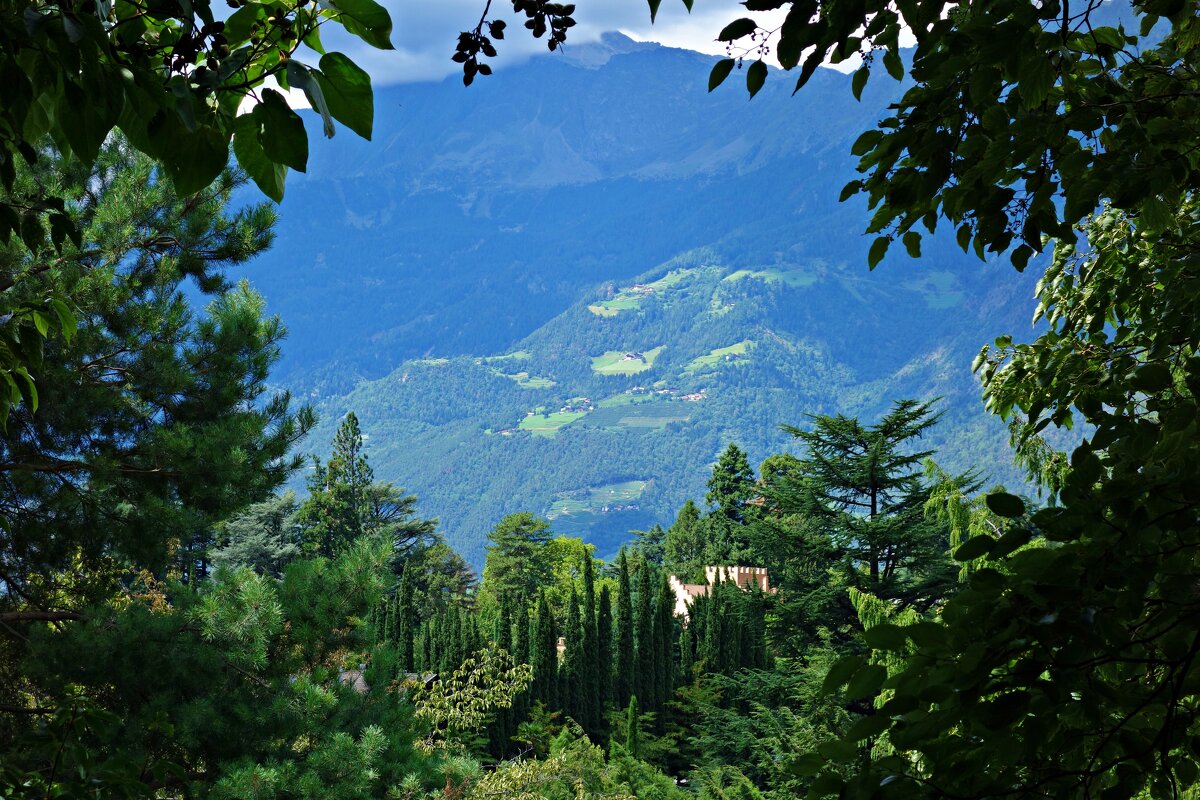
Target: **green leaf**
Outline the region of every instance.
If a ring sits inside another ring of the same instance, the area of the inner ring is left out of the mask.
[[[885,715],[877,713],[862,718],[855,722],[845,734],[846,739],[852,741],[860,741],[880,735],[890,727],[891,719]]]
[[[306,168],[308,152],[308,141],[302,120],[296,112],[290,108],[281,94],[273,89],[266,89],[263,93],[263,101],[255,108],[253,113],[260,123],[262,131],[259,139],[267,158],[276,163],[285,165],[303,173]]]
[[[865,661],[861,656],[852,655],[841,658],[832,665],[823,682],[823,691],[831,692],[846,684],[858,670],[865,665]]]
[[[868,645],[873,649],[903,652],[907,647],[908,639],[905,630],[891,623],[880,623],[865,630],[863,636]]]
[[[340,13],[340,20],[348,31],[374,47],[386,50],[394,49],[390,39],[392,28],[392,20],[387,10],[373,0],[337,0],[331,3]]]
[[[904,233],[902,240],[908,254],[911,258],[918,259],[921,257],[921,248],[920,250],[921,237],[920,233],[911,230]]]
[[[1159,393],[1173,385],[1173,378],[1170,368],[1164,363],[1155,361],[1143,364],[1133,374],[1131,384],[1135,390],[1149,394]]]
[[[766,65],[763,61],[759,60],[751,64],[747,71],[746,81],[748,93],[752,99],[761,89],[764,84],[768,74],[768,69]]]
[[[1040,53],[1036,53],[1020,60],[1019,82],[1022,105],[1029,107],[1040,105],[1047,97],[1055,78],[1054,70],[1046,55]]]
[[[719,41],[734,41],[749,35],[758,29],[757,23],[753,19],[747,18],[741,18],[732,22],[725,26],[717,37]]]
[[[320,72],[315,73],[315,77],[324,94],[324,98],[333,117],[365,139],[370,140],[373,132],[373,94],[369,75],[341,53],[333,52],[322,57],[320,61]]]
[[[889,49],[884,53],[883,60],[885,68],[891,77],[897,80],[901,80],[904,76],[904,67],[898,51],[894,49]]]
[[[990,535],[982,534],[973,537],[958,547],[953,554],[954,559],[961,562],[972,561],[988,554],[996,542]]]
[[[257,3],[247,3],[228,17],[222,32],[230,44],[235,48],[250,37],[252,27],[260,18],[264,11],[264,7]]]
[[[177,143],[177,156],[164,163],[177,192],[182,195],[188,195],[200,191],[211,184],[226,166],[228,161],[228,139],[222,132],[205,124],[192,133],[180,130],[181,135]]]
[[[731,72],[735,65],[735,59],[727,58],[719,61],[714,65],[710,73],[708,84],[708,91],[711,92],[721,85]]]
[[[655,21],[657,13],[661,4],[662,0],[648,0],[651,20],[652,24]]]
[[[66,341],[69,345],[77,329],[77,321],[74,315],[68,306],[63,300],[55,298],[50,300],[49,304],[51,308],[55,313],[59,321],[60,329]]]
[[[861,94],[867,83],[870,74],[870,70],[868,66],[864,65],[855,72],[852,79],[852,91],[856,100],[861,100]]]
[[[49,320],[40,312],[34,309],[31,313],[35,327],[41,336],[47,337],[49,333]]]
[[[271,160],[266,154],[260,141],[260,126],[255,115],[247,114],[237,118],[234,128],[233,149],[240,166],[266,195],[277,202],[282,201],[287,171],[286,167]]]
[[[887,677],[887,671],[884,666],[876,664],[870,664],[857,672],[849,682],[846,689],[847,698],[855,699],[868,697],[876,695]]]
[[[322,118],[324,135],[328,138],[332,138],[335,134],[335,129],[328,105],[321,86],[314,77],[313,71],[293,59],[288,62],[286,72],[290,85],[303,91],[311,106]]]
[[[870,269],[873,269],[881,262],[890,246],[891,241],[890,237],[884,236],[876,238],[871,246],[868,256],[868,265]]]
[[[1000,517],[1013,518],[1022,516],[1025,512],[1025,505],[1019,497],[1005,492],[994,492],[988,494],[985,499],[987,507],[995,514]]]
[[[861,156],[871,151],[883,137],[882,131],[876,129],[872,129],[864,132],[858,137],[852,146],[851,150],[851,154],[857,156]]]

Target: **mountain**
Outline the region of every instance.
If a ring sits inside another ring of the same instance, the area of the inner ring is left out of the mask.
[[[585,535],[607,555],[634,529],[669,523],[685,498],[702,499],[709,465],[731,440],[747,449],[754,462],[790,446],[779,425],[803,423],[806,412],[875,416],[901,397],[941,397],[946,417],[930,439],[948,468],[981,467],[992,479],[1019,484],[1000,424],[984,415],[969,364],[982,343],[999,334],[1028,332],[1034,276],[963,255],[944,232],[926,239],[919,264],[898,253],[874,273],[866,269],[865,203],[837,202],[841,187],[855,175],[851,144],[884,110],[899,87],[876,77],[857,103],[845,75],[822,69],[796,98],[787,79],[773,79],[751,103],[737,88],[705,92],[710,57],[613,36],[563,56],[539,58],[464,89],[456,80],[379,90],[374,143],[344,138],[314,149],[308,174],[289,184],[276,248],[247,273],[292,331],[276,380],[317,402],[324,421],[307,448],[323,453],[341,414],[353,408],[362,421],[375,474],[415,491],[458,549],[479,564],[487,532],[504,513],[526,509],[552,516],[557,530]]]
[[[896,89],[887,79],[868,86],[862,104],[851,97],[846,76],[822,69],[804,94],[793,99],[787,80],[774,80],[751,102],[734,87],[708,94],[705,81],[713,58],[609,35],[601,42],[507,68],[467,89],[457,80],[378,89],[373,143],[342,133],[333,142],[314,142],[308,174],[290,177],[275,249],[245,272],[290,327],[291,340],[276,378],[289,386],[326,393],[346,391],[359,379],[384,376],[407,358],[502,351],[562,311],[600,281],[625,280],[697,246],[716,246],[755,260],[770,262],[781,249],[790,258],[860,261],[870,241],[862,236],[861,204],[837,204],[837,194],[854,170],[849,146],[860,130],[872,123]]]
[[[313,440],[327,443],[342,413],[353,409],[361,420],[375,471],[418,493],[425,513],[437,515],[455,547],[479,564],[487,533],[502,514],[527,509],[550,517],[557,531],[584,536],[608,556],[636,529],[670,523],[685,498],[702,499],[709,467],[731,440],[748,450],[753,463],[791,446],[781,424],[803,424],[805,413],[846,413],[875,417],[896,399],[943,397],[944,420],[928,440],[945,467],[981,467],[990,479],[1019,483],[1000,423],[984,414],[968,366],[980,344],[978,330],[1011,330],[1030,285],[993,269],[885,270],[873,275],[848,262],[727,262],[710,249],[682,255],[626,285],[608,282],[502,354],[409,360],[383,379],[364,382],[347,395],[322,403],[323,426]]]

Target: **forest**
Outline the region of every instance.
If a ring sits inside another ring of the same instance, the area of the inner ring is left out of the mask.
[[[0,13],[0,583],[0,798],[788,798],[1195,798],[1200,777],[1200,413],[1200,209],[1200,5],[1194,0],[1137,0],[1128,28],[1099,3],[1015,0],[864,0],[854,3],[747,0],[746,13],[716,34],[729,50],[710,67],[709,91],[738,78],[749,97],[793,76],[799,93],[824,64],[851,64],[856,98],[873,79],[899,82],[895,102],[852,145],[860,175],[841,191],[866,206],[867,269],[887,271],[892,248],[918,260],[948,228],[965,255],[1039,273],[1029,341],[997,334],[973,362],[986,411],[1007,427],[1024,488],[995,486],[931,445],[942,421],[936,401],[893,397],[870,417],[813,409],[782,428],[791,445],[756,465],[733,443],[711,464],[685,465],[705,487],[665,524],[640,531],[609,560],[528,510],[496,516],[477,576],[412,494],[374,474],[354,410],[338,420],[325,453],[306,466],[296,447],[318,426],[315,409],[270,382],[287,330],[249,283],[229,277],[284,237],[271,204],[234,202],[253,191],[279,201],[289,173],[308,166],[306,121],[274,86],[304,93],[324,134],[374,135],[370,75],[321,40],[335,28],[377,50],[391,50],[392,16],[373,0],[242,2],[220,20],[208,3],[10,0]],[[509,25],[490,2],[451,49],[466,86],[486,80]],[[555,52],[576,27],[575,5],[512,0],[513,17]]]

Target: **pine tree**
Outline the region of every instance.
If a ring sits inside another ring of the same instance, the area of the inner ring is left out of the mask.
[[[704,528],[699,509],[690,498],[684,504],[678,514],[675,522],[667,531],[664,544],[664,563],[668,571],[682,577],[685,581],[698,580],[704,563],[706,545]]]
[[[747,502],[755,496],[755,481],[753,471],[744,452],[731,443],[720,457],[707,484],[706,502],[714,508],[714,514],[719,515],[736,524],[744,524]]]
[[[616,616],[616,645],[614,687],[613,692],[615,702],[621,707],[627,704],[634,691],[635,667],[635,653],[633,607],[628,560],[623,548],[618,557],[619,581]]]
[[[658,693],[658,656],[654,634],[654,618],[649,565],[644,563],[638,573],[638,590],[636,602],[636,663],[634,681],[634,693],[644,701],[647,710],[655,710]]]

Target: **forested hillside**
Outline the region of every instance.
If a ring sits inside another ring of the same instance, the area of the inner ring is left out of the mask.
[[[382,377],[411,357],[500,354],[606,282],[626,282],[685,251],[714,246],[732,263],[825,262],[861,265],[868,243],[855,221],[862,206],[838,204],[837,193],[854,171],[849,149],[857,132],[880,114],[895,89],[882,84],[857,103],[848,91],[848,77],[823,69],[812,94],[793,100],[781,86],[765,91],[753,104],[729,94],[705,94],[704,76],[713,59],[696,53],[643,44],[612,33],[602,43],[582,45],[511,68],[464,91],[459,80],[385,88],[376,97],[377,140],[314,142],[307,174],[291,177],[275,248],[244,273],[286,320],[291,334],[275,379],[299,390],[342,393],[360,379]]]
[[[556,530],[585,537],[609,557],[633,530],[668,522],[685,499],[703,496],[702,476],[694,466],[712,463],[727,444],[737,442],[756,462],[788,446],[783,424],[803,424],[807,413],[879,414],[897,396],[937,397],[946,419],[931,439],[956,467],[978,466],[988,480],[1023,487],[1023,476],[1013,467],[1005,427],[982,412],[970,363],[981,347],[977,330],[1028,330],[1027,298],[1033,281],[995,281],[997,270],[949,253],[925,266],[899,264],[884,274],[868,275],[844,262],[727,260],[708,248],[675,259],[627,284],[609,281],[503,353],[408,360],[385,378],[360,384],[350,395],[321,403],[323,422],[310,441],[322,447],[346,411],[356,411],[367,437],[367,451],[377,473],[419,494],[426,512],[438,517],[449,540],[475,563],[481,563],[484,538],[500,515],[530,509],[549,516]]]

